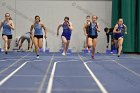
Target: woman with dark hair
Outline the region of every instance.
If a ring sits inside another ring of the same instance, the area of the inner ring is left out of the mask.
[[[62,41],[64,45],[64,49],[62,55],[66,55],[68,47],[69,47],[70,39],[71,39],[71,35],[73,27],[71,22],[69,21],[69,17],[65,17],[64,19],[64,23],[60,24],[57,29],[57,37],[59,34],[59,30],[61,26],[63,28],[63,32],[61,36]]]
[[[15,29],[14,24],[11,17],[10,18],[10,13],[5,13],[5,20],[0,23],[0,29],[3,27],[2,37],[4,41],[4,44],[5,54],[9,53],[8,52],[7,53],[8,49],[10,49],[10,45],[12,38],[12,30],[14,30]]]
[[[35,47],[35,51],[38,59],[39,57],[39,48],[42,48],[43,44],[43,33],[42,29],[44,29],[44,34],[45,32],[44,38],[48,38],[46,36],[47,32],[46,28],[42,22],[40,22],[40,17],[39,16],[35,16],[35,21],[31,26],[30,30],[31,36],[32,39],[33,37],[33,42]],[[32,31],[32,30],[34,29],[34,35]]]
[[[90,28],[89,30],[89,28],[91,20],[90,22],[90,16],[87,16],[86,18],[86,22],[84,24],[83,31],[84,29],[84,34],[86,37],[85,48],[87,48],[88,52],[89,54],[90,52],[90,47],[88,47],[88,36]]]

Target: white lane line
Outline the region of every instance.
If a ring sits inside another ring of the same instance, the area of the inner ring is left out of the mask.
[[[91,69],[86,65],[88,64],[84,63],[85,66],[95,81],[98,86],[102,92],[103,93],[109,93],[107,91],[102,84],[98,79],[94,73],[93,74],[93,70],[92,72]]]
[[[38,75],[13,75],[13,77],[42,77],[44,76]]]
[[[117,61],[115,60],[111,60],[113,61],[121,67],[125,69],[135,75],[139,77],[140,77],[140,74],[129,68],[123,65]],[[107,58],[109,58],[108,55]],[[103,56],[105,56],[104,54]]]
[[[66,64],[68,62],[72,62],[77,61],[79,60],[67,60],[67,62],[66,61],[58,61],[54,62],[54,63],[50,77],[48,85],[46,92],[47,93],[51,93],[52,92],[53,80],[56,67],[57,63],[62,63],[66,62]]]
[[[46,72],[45,75],[44,75],[39,88],[37,93],[42,93],[43,88],[46,82],[45,82],[47,78],[48,75],[47,75],[50,69],[52,62],[54,58],[55,52],[52,56],[47,69],[46,68]]]
[[[8,60],[0,60],[0,62],[6,61]]]
[[[137,76],[140,77],[140,74],[134,71],[123,65],[117,62],[116,62],[119,66],[123,68]]]
[[[10,78],[17,72],[24,66],[28,63],[26,62],[25,61],[22,65],[15,70],[10,74],[4,78],[4,79],[0,81],[0,86],[1,86]]]
[[[88,66],[86,62],[84,62],[84,60],[80,57],[82,56],[78,55],[81,60],[84,64],[84,65],[92,77],[94,81],[95,81],[102,93],[108,93],[108,92],[99,80],[93,72]]]
[[[67,60],[65,61],[57,61],[54,63],[61,63],[65,62],[65,63],[70,62],[75,62],[80,60]],[[66,62],[66,61],[67,61],[68,62]]]
[[[55,59],[70,59],[68,58],[72,59],[70,58],[75,59],[79,59],[75,57],[55,57]]]
[[[5,61],[10,60],[18,60],[18,58],[16,59],[4,59],[0,60],[0,61],[7,60]]]
[[[37,62],[40,61],[44,61],[42,60],[32,60]]]
[[[60,88],[62,89],[54,89],[53,92],[61,92],[65,93],[63,92],[68,93],[66,92],[70,93],[68,92],[73,93],[81,93],[79,92],[83,93],[84,91],[84,93],[88,92],[93,93],[95,92],[96,93],[98,92],[99,93],[100,90],[98,89],[64,89]]]
[[[55,74],[55,77],[62,78],[90,78],[92,76],[76,76],[72,75],[68,76],[56,76]]]
[[[32,87],[24,88],[26,87],[20,88],[10,88],[6,87],[8,88],[1,88],[1,90],[11,91],[15,91],[15,93],[19,93],[23,92],[23,91],[25,92],[23,93],[27,93],[25,91],[29,91],[28,92],[29,93],[30,90],[31,93],[34,93],[31,91],[36,91],[38,89],[36,88],[30,88]],[[5,93],[4,91],[3,93]],[[17,92],[17,91],[18,91],[19,92]]]
[[[28,54],[22,57],[9,66],[0,71],[0,74],[6,71],[10,68],[16,64],[28,55],[29,53]]]
[[[57,62],[55,62],[53,66],[52,72],[51,73],[50,78],[47,89],[46,93],[51,93],[52,91],[53,80],[56,67]]]
[[[84,63],[92,63],[94,61],[87,61]]]

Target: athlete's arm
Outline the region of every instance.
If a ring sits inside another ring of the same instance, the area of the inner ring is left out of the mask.
[[[69,26],[68,26],[71,31],[73,30],[73,26],[71,22],[69,22]]]
[[[84,23],[84,27],[83,28],[85,37],[86,35],[87,37],[87,34],[86,29],[87,25],[88,24]]]
[[[61,26],[62,28],[62,24],[60,24],[57,29],[57,37],[59,34],[59,30]]]
[[[117,31],[118,27],[118,24],[116,24],[114,28],[113,33],[120,33],[122,31]]]
[[[21,36],[18,41],[18,45],[19,47],[21,40]]]
[[[32,24],[30,29],[30,33],[31,37],[33,36],[33,32],[32,31],[34,27],[34,25]]]
[[[99,33],[100,31],[100,27],[99,23],[97,23],[97,27],[96,28]]]
[[[123,23],[125,30],[125,34],[127,34],[127,26],[124,24]]]
[[[47,38],[46,33],[47,35],[47,30],[43,23],[41,24],[43,29],[44,29],[45,36],[43,37]]]
[[[33,37],[30,37],[30,41],[32,42],[31,45],[31,50],[33,47]]]
[[[8,24],[11,29],[14,30],[15,28],[14,24],[12,20],[11,19],[9,24]]]
[[[3,22],[0,22],[0,30],[1,30]]]

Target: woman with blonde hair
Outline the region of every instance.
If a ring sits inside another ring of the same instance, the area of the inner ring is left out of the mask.
[[[10,18],[10,13],[5,13],[5,20],[0,23],[0,29],[3,27],[2,37],[4,41],[4,44],[5,54],[9,53],[8,52],[7,53],[8,49],[10,49],[10,46],[12,38],[12,30],[14,30],[15,29],[14,24],[11,17]]]
[[[94,59],[95,50],[97,42],[98,32],[100,32],[100,27],[98,22],[97,21],[98,17],[94,15],[93,17],[92,15],[92,22],[90,22],[89,30],[88,39],[88,46],[91,47],[92,47],[92,59]]]

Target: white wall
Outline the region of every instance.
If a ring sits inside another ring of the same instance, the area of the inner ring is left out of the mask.
[[[0,20],[3,19],[5,11],[6,12],[10,12],[13,18],[16,25],[16,29],[14,34],[15,36],[16,37],[28,31],[29,31],[31,25],[35,15],[39,15],[41,18],[41,20],[46,26],[49,30],[48,35],[48,46],[51,50],[52,51],[57,51],[60,49],[61,45],[61,38],[56,36],[56,30],[58,25],[63,22],[63,18],[66,16],[68,16],[70,17],[70,21],[72,22],[74,26],[74,30],[73,30],[71,39],[70,48],[72,48],[73,51],[81,51],[84,45],[84,41],[85,37],[83,34],[83,24],[87,15],[97,15],[99,18],[98,22],[99,22],[101,27],[101,31],[99,34],[97,47],[97,51],[100,52],[105,52],[106,44],[106,38],[105,34],[103,30],[106,26],[110,27],[111,23],[111,16],[112,2],[110,1],[102,1],[104,0],[98,1],[99,0],[93,1],[49,1],[41,0],[43,1],[37,0],[4,0],[3,2],[7,3],[5,4],[14,8],[12,9],[14,10],[15,7],[15,11],[13,11],[9,9],[2,4],[2,0],[0,6],[1,7],[3,8],[0,11]],[[17,11],[16,12],[16,13],[13,12]]]

